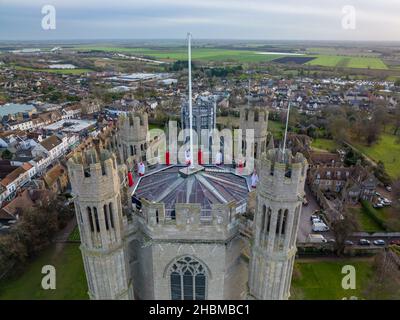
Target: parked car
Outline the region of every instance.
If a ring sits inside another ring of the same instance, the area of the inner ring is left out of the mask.
[[[392,245],[399,245],[400,247],[400,239],[395,239],[397,240],[391,240],[390,243]]]
[[[310,216],[310,220],[311,222],[315,219],[319,219],[319,216],[314,214]]]
[[[317,234],[309,234],[308,239],[310,243],[326,243],[327,241],[323,235]]]
[[[389,193],[390,192],[392,191],[392,187],[388,185],[387,187],[386,185],[386,189]]]
[[[371,243],[369,240],[365,239],[360,239],[359,242],[360,245],[368,245],[368,247]]]
[[[346,245],[350,245],[348,246],[353,245],[354,245],[354,242],[350,240],[345,240],[344,244]]]
[[[304,197],[303,200],[303,205],[306,206],[308,205],[308,201],[306,197]]]
[[[377,203],[372,207],[377,208],[383,208],[384,206],[384,204],[380,202]]]
[[[317,232],[324,232],[329,231],[329,227],[324,223],[318,222],[317,223],[313,223],[312,227],[312,231]]]
[[[381,239],[376,239],[378,240],[374,240],[373,243],[375,245],[379,246],[383,246],[387,243],[385,241]]]
[[[312,220],[312,224],[319,223],[324,223],[318,216],[317,218],[313,218]]]
[[[384,198],[382,202],[383,202],[384,205],[389,205],[393,202],[389,200],[390,199]]]

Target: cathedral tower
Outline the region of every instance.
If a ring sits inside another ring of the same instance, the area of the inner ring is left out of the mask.
[[[146,161],[146,152],[147,146],[146,141],[148,130],[148,117],[147,113],[136,114],[131,112],[126,115],[121,115],[119,118],[119,146],[121,158],[125,164],[127,161],[131,163],[134,159],[137,162],[142,161]]]
[[[130,280],[124,241],[127,219],[122,212],[120,189],[120,183],[115,156],[106,150],[98,151],[91,149],[84,153],[78,153],[68,161],[68,166],[72,190],[75,197],[75,209],[82,243],[81,248],[88,285],[90,299],[133,299],[133,292]]]
[[[289,149],[283,154],[282,150],[272,149],[263,155],[261,162],[260,180],[257,186],[257,196],[256,213],[254,219],[254,240],[249,268],[249,298],[267,300],[277,300],[288,299],[290,295],[290,286],[296,250],[296,240],[299,223],[307,169],[307,162],[303,155],[298,153],[294,157]]]
[[[268,127],[268,112],[266,108],[256,107],[243,107],[240,112],[240,129],[242,129],[242,153],[246,148],[246,129],[254,129],[254,145],[252,148],[255,161],[261,159],[261,155],[265,152],[267,147]]]

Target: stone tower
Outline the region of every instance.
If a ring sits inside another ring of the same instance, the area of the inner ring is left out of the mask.
[[[126,115],[121,115],[119,118],[119,144],[120,156],[124,163],[129,163],[130,165],[134,161],[138,162],[141,161],[146,161],[146,147],[147,149],[146,139],[148,131],[148,117],[147,113],[136,114],[131,112]]]
[[[262,153],[266,151],[267,146],[268,128],[268,112],[266,108],[258,107],[243,107],[240,112],[240,129],[242,129],[242,147],[243,153],[246,148],[246,130],[250,129],[254,129],[254,146],[252,147],[254,158],[256,161],[256,166],[258,166],[261,158]]]
[[[106,150],[98,151],[91,149],[87,152],[75,154],[68,162],[68,166],[72,190],[75,197],[75,210],[81,238],[81,249],[89,290],[90,299],[133,299],[133,292],[129,274],[128,263],[124,242],[127,219],[123,214],[122,210],[120,190],[120,181],[115,156]]]
[[[276,300],[288,299],[290,295],[290,287],[296,250],[296,241],[302,205],[307,168],[308,164],[303,155],[298,153],[294,157],[289,149],[283,154],[281,150],[273,149],[263,155],[261,162],[260,180],[257,186],[257,198],[256,211],[254,219],[254,240],[249,268],[249,299]]]

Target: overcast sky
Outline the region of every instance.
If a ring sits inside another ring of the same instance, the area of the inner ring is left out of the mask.
[[[169,39],[184,38],[189,30],[195,38],[254,39],[297,40],[375,40],[400,41],[400,0],[232,0],[173,0],[167,1],[154,0],[0,0],[0,40],[43,40],[66,39]],[[41,10],[43,5],[53,5],[56,10],[56,30],[42,30],[42,16]],[[343,7],[351,5],[356,9],[356,29],[346,29],[342,28]]]

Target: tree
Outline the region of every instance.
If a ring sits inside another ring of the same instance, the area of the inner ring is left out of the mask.
[[[400,272],[397,264],[392,256],[396,255],[396,252],[390,248],[383,251],[376,255],[373,264],[373,268],[374,272],[368,283],[367,287],[364,291],[365,298],[372,300],[377,300],[382,299],[386,300],[391,299],[399,299],[400,293]]]
[[[21,220],[16,227],[17,231],[21,239],[26,246],[29,256],[34,256],[48,245],[58,229],[58,224],[56,207],[44,205],[45,206],[24,209]]]
[[[26,246],[21,242],[16,233],[12,232],[12,233],[4,235],[0,237],[0,280],[18,271],[20,267],[24,265],[28,257]]]
[[[400,107],[398,106],[394,111],[393,117],[394,121],[394,135],[398,135],[397,134],[400,128]]]
[[[338,256],[343,255],[345,247],[345,242],[353,232],[357,231],[358,225],[353,213],[346,209],[343,214],[342,217],[335,220],[331,223],[331,227],[335,240],[335,251]]]
[[[380,181],[384,184],[387,185],[391,183],[391,179],[389,175],[387,173],[385,169],[384,163],[381,161],[380,160],[375,168],[374,166],[374,174],[377,178]]]
[[[359,160],[363,160],[362,159],[361,155],[356,152],[351,148],[349,148],[345,155],[344,159],[344,163],[347,167],[348,166],[356,165]]]
[[[400,209],[400,177],[393,182],[392,187],[392,191],[394,202],[393,204],[398,208]]]
[[[1,156],[3,160],[11,160],[13,156],[13,154],[7,149],[3,151]]]
[[[365,121],[363,126],[363,130],[364,134],[363,135],[368,146],[370,146],[377,141],[381,133],[381,126],[378,124],[372,121]]]
[[[341,115],[333,115],[328,118],[328,129],[333,139],[337,142],[342,143],[342,142],[347,140],[349,135],[349,127],[350,127],[348,119]]]

